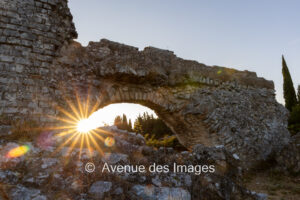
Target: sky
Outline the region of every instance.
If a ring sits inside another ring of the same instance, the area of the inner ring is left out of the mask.
[[[84,120],[87,122],[82,124],[85,127],[90,127],[87,129],[91,129],[106,125],[112,125],[114,124],[114,120],[117,115],[121,116],[126,113],[127,120],[131,119],[133,126],[135,120],[138,116],[139,114],[143,114],[143,112],[148,112],[149,114],[153,114],[154,117],[158,117],[157,116],[154,111],[144,106],[138,104],[128,103],[120,103],[116,104],[111,104],[97,111],[89,116],[88,120]]]
[[[86,46],[89,41],[98,41],[103,38],[137,47],[141,50],[148,46],[152,46],[173,51],[177,56],[185,59],[194,60],[207,65],[215,65],[244,70],[255,71],[258,76],[274,81],[277,101],[284,103],[282,88],[281,56],[284,55],[296,88],[300,81],[300,1],[296,0],[250,0],[246,1],[232,0],[221,1],[215,0],[120,0],[70,0],[69,5],[77,31],[79,35],[77,41]]]

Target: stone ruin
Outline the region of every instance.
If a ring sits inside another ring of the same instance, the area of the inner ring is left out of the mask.
[[[274,82],[257,77],[255,73],[216,66],[207,66],[197,62],[179,58],[171,51],[148,47],[141,51],[137,48],[103,39],[99,42],[91,42],[85,47],[74,41],[77,35],[66,0],[0,0],[0,134],[5,136],[10,134],[11,124],[6,124],[5,117],[11,121],[22,120],[33,120],[39,122],[40,127],[59,123],[48,116],[58,116],[62,113],[55,107],[59,106],[67,109],[66,100],[73,101],[77,97],[83,101],[90,99],[89,103],[99,109],[109,104],[125,102],[141,104],[154,110],[189,151],[177,152],[171,148],[153,148],[146,145],[145,140],[141,135],[120,130],[115,127],[105,127],[113,135],[115,142],[114,148],[102,147],[104,153],[100,155],[96,151],[91,157],[98,170],[105,161],[111,164],[142,164],[146,166],[152,163],[172,165],[173,162],[189,165],[213,164],[216,168],[216,173],[196,175],[184,173],[151,174],[88,173],[84,170],[85,164],[91,160],[87,148],[83,149],[75,148],[70,154],[67,146],[56,153],[61,141],[46,137],[55,145],[45,149],[37,143],[27,142],[26,146],[31,150],[24,156],[10,159],[5,156],[10,149],[19,146],[18,141],[7,141],[0,139],[0,199],[56,199],[60,200],[71,199],[81,200],[106,199],[188,199],[267,199],[266,195],[250,191],[243,186],[242,177],[245,169],[249,168],[270,157],[274,157],[281,171],[298,173],[300,168],[299,134],[290,139],[287,127],[288,111],[275,100]],[[41,135],[54,133],[45,131]]]
[[[97,103],[98,108],[114,103],[124,102],[141,104],[154,110],[157,114],[176,135],[181,143],[190,150],[197,144],[202,144],[209,147],[222,145],[230,152],[237,155],[248,167],[264,159],[281,148],[289,142],[289,134],[287,128],[287,110],[275,100],[274,82],[257,77],[255,72],[243,71],[217,66],[207,66],[198,62],[179,58],[171,51],[148,47],[141,51],[137,48],[103,39],[99,42],[90,42],[86,48],[74,41],[77,35],[66,0],[0,0],[0,115],[7,116],[13,119],[33,119],[43,124],[52,122],[46,115],[56,115],[60,112],[52,107],[54,103],[64,107],[64,97],[73,98],[75,89],[83,100],[90,93],[92,104]],[[6,125],[1,125],[1,134],[5,134]]]

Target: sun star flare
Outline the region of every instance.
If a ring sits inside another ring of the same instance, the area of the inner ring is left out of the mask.
[[[55,118],[60,126],[52,127],[48,128],[56,131],[56,136],[62,139],[58,147],[55,152],[59,152],[65,147],[69,148],[67,155],[71,155],[71,153],[75,148],[79,148],[79,158],[83,152],[86,152],[82,150],[87,148],[89,152],[98,151],[102,155],[103,153],[102,146],[105,146],[104,139],[105,137],[113,135],[109,131],[102,129],[103,123],[99,120],[98,116],[94,113],[99,105],[98,101],[95,106],[90,106],[90,100],[88,95],[85,102],[82,102],[77,93],[76,98],[77,103],[75,103],[66,98],[65,99],[70,109],[65,109],[57,106],[57,108],[63,116],[50,116],[51,118]]]
[[[93,130],[93,126],[92,125],[88,119],[82,119],[84,120],[80,120],[77,125],[77,131],[81,133],[86,133],[84,134],[91,132],[89,131]]]

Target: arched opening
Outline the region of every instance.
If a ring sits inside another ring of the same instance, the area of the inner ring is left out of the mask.
[[[126,111],[122,112],[115,104],[122,105],[129,110],[134,112],[135,118],[131,120],[131,128],[134,129],[136,115],[143,115],[143,111],[139,112],[127,105],[133,105],[140,107],[148,108],[149,114],[144,117],[143,121],[152,120],[158,118],[160,123],[169,129],[169,134],[160,133],[156,135],[153,130],[140,133],[148,140],[148,145],[161,146],[167,146],[165,141],[161,141],[165,135],[172,137],[179,149],[187,149],[191,150],[195,144],[203,144],[207,146],[212,146],[213,138],[214,134],[209,134],[208,130],[203,121],[204,119],[201,113],[194,113],[189,104],[186,103],[185,99],[178,99],[173,94],[174,91],[169,88],[159,87],[159,88],[136,84],[123,84],[122,79],[115,80],[111,77],[105,79],[99,87],[82,87],[75,88],[75,95],[71,93],[66,93],[64,97],[65,101],[64,108],[68,109],[69,113],[69,119],[76,114],[75,127],[71,123],[72,130],[68,130],[61,135],[72,135],[68,132],[81,132],[83,133],[96,130],[99,127],[113,124],[114,118],[118,115],[126,114]],[[98,137],[97,132],[92,135],[86,134],[75,134],[74,138],[66,137],[70,144],[73,139],[77,145],[82,140],[86,141],[91,136],[97,139],[104,141],[106,137]],[[104,142],[91,140],[95,146]],[[131,132],[137,132],[137,129]],[[125,118],[132,118],[127,116]]]
[[[200,113],[194,114],[189,104],[187,103],[185,98],[181,99],[177,98],[172,89],[165,87],[154,87],[147,85],[142,85],[134,81],[138,81],[130,77],[125,76],[119,77],[108,77],[105,79],[105,83],[95,90],[95,94],[99,93],[99,97],[97,100],[99,102],[99,108],[102,108],[108,105],[118,103],[129,103],[140,104],[153,110],[156,114],[176,135],[180,143],[188,149],[192,149],[194,145],[200,143],[209,146],[213,146],[214,142],[212,136],[203,122],[203,115]],[[177,93],[184,92],[186,88],[178,89]],[[124,83],[125,79],[131,81],[130,83]],[[196,90],[195,88],[191,90]]]
[[[88,118],[95,119],[94,123],[96,123],[98,127],[101,126],[109,126],[114,125],[114,121],[116,117],[124,114],[126,115],[128,120],[130,119],[133,123],[136,118],[137,118],[139,114],[143,114],[145,112],[149,113],[149,114],[155,116],[153,117],[157,118],[157,116],[155,112],[151,109],[147,107],[143,106],[139,104],[129,103],[113,103],[115,104],[110,104],[104,107],[99,109],[93,113],[92,112],[91,116]]]
[[[77,130],[80,132],[87,132],[94,129],[112,126],[116,126],[118,129],[136,133],[142,135],[145,139],[147,145],[157,148],[162,147],[171,147],[176,150],[186,150],[186,148],[181,145],[176,135],[155,112],[155,111],[145,106],[139,104],[131,103],[114,103],[103,107],[91,114],[88,118],[80,120],[77,125]]]

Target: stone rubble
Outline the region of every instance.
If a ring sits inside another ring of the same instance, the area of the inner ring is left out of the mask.
[[[102,128],[111,132],[116,141],[115,146],[103,148],[104,154],[96,152],[89,156],[81,156],[79,160],[80,149],[76,147],[67,156],[65,152],[68,147],[64,147],[59,152],[55,153],[60,143],[59,139],[53,148],[42,150],[33,143],[30,143],[31,149],[23,156],[0,161],[1,166],[8,166],[0,169],[0,182],[3,184],[5,193],[10,199],[14,200],[41,199],[39,200],[54,199],[62,200],[69,199],[80,200],[107,199],[133,200],[144,199],[154,200],[169,199],[183,200],[196,199],[263,199],[261,194],[249,191],[242,186],[240,180],[242,173],[240,166],[240,161],[222,147],[206,147],[202,145],[196,145],[192,151],[177,152],[171,148],[163,148],[155,149],[145,145],[145,140],[141,135],[117,129],[115,126]],[[182,165],[214,165],[216,170],[214,173],[203,173],[199,175],[192,173],[176,172],[160,173],[156,172],[152,173],[120,173],[100,172],[105,162],[115,165],[141,165],[148,166],[154,163],[164,165],[172,165],[174,162]],[[93,162],[95,166],[95,170],[92,174],[85,171],[85,164],[89,162]],[[21,144],[11,142],[6,144],[2,142],[1,146],[8,150]],[[123,143],[127,142],[127,150],[123,149]],[[86,154],[86,149],[84,148],[81,153]],[[14,165],[8,164],[12,162]]]

